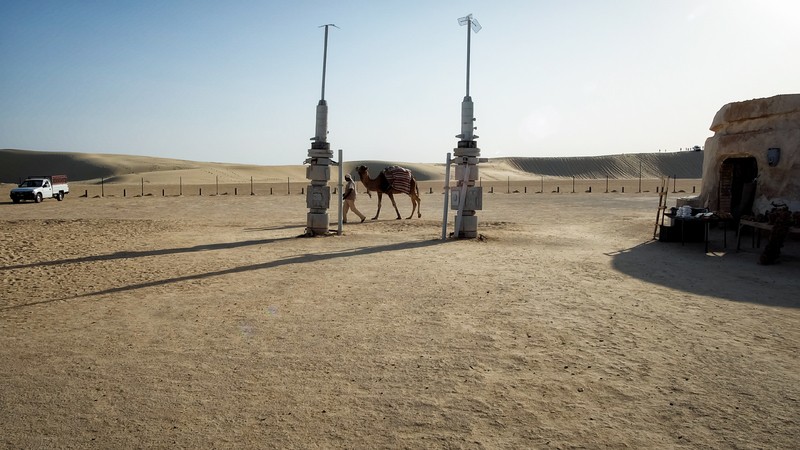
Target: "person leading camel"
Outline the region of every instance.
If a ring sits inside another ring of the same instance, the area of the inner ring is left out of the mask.
[[[344,201],[343,214],[343,223],[347,223],[347,217],[349,210],[352,210],[356,215],[360,217],[362,224],[366,218],[356,207],[355,202],[357,195],[356,186],[350,174],[345,174],[346,185],[343,197]]]

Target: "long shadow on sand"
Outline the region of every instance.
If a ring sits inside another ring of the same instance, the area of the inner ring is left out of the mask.
[[[190,247],[152,250],[142,251],[124,251],[101,255],[95,255],[82,257],[48,261],[9,266],[0,267],[0,271],[7,270],[60,265],[93,262],[156,256],[198,252],[202,251],[225,250],[256,245],[260,245],[269,244],[278,241],[290,239],[295,239],[292,237],[284,238],[262,239],[225,243],[207,244]]]
[[[734,301],[781,307],[800,308],[800,253],[800,242],[788,242],[784,248],[778,264],[764,266],[758,264],[759,251],[743,244],[740,252],[736,251],[735,238],[726,249],[712,247],[710,253],[704,254],[704,243],[667,243],[656,241],[649,241],[625,250],[607,254],[613,258],[612,265],[618,271],[646,282],[665,286],[689,293]]]
[[[305,228],[305,226],[299,225],[285,225],[281,226],[261,227],[252,227],[243,229],[246,232],[251,232],[272,231],[278,231],[282,230],[297,229],[302,232]],[[334,224],[330,225],[333,227]]]
[[[87,293],[72,297],[46,300],[17,305],[0,309],[0,311],[17,309],[60,301],[69,301],[93,296],[111,294],[187,281],[197,280],[226,275],[273,268],[295,264],[303,264],[342,258],[421,248],[442,244],[449,241],[435,240],[427,240],[425,241],[405,242],[372,247],[366,247],[331,253],[309,254],[291,257],[279,260],[248,265],[222,270],[152,281]],[[276,240],[261,240],[262,244]]]

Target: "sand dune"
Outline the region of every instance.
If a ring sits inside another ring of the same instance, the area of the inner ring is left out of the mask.
[[[492,159],[491,163],[499,165],[506,164],[512,168],[521,172],[538,176],[562,177],[566,178],[573,176],[580,179],[619,178],[637,178],[640,174],[644,178],[659,178],[669,176],[676,176],[680,178],[702,178],[703,152],[680,152],[678,153],[652,153],[630,154],[588,157],[523,158],[517,157]]]
[[[3,149],[0,153],[0,181],[7,182],[15,182],[20,178],[36,174],[47,174],[64,173],[68,175],[71,180],[89,180],[94,178],[120,176],[125,174],[158,171],[192,169],[200,167],[198,163],[173,159],[125,155],[97,154],[70,152],[47,152],[23,150]]]
[[[101,178],[108,182],[137,183],[142,177],[154,183],[167,184],[171,182],[198,183],[217,178],[220,183],[246,182],[252,178],[264,182],[280,181],[289,178],[297,180],[305,178],[305,165],[266,166],[194,161],[141,156],[68,152],[45,152],[25,150],[0,149],[0,183],[15,183],[29,175],[64,173],[73,181],[99,182]],[[547,158],[517,157],[492,158],[487,162],[480,165],[482,180],[520,180],[553,177],[588,179],[601,179],[607,176],[616,179],[655,178],[676,174],[679,178],[701,178],[703,152],[681,152],[677,153],[652,153],[613,155],[592,157],[569,157]],[[356,166],[364,164],[374,173],[387,166],[397,164],[412,170],[419,181],[444,180],[445,163],[417,163],[374,160],[344,161],[343,171],[354,174]]]

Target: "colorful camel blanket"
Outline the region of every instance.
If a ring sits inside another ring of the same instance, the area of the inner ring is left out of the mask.
[[[410,170],[395,165],[387,167],[382,172],[386,178],[390,189],[392,188],[398,191],[408,194],[411,192],[411,184],[412,174]],[[389,189],[385,189],[387,192]]]

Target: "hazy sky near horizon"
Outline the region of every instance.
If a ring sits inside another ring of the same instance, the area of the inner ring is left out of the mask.
[[[472,37],[470,93],[474,101],[478,141],[482,156],[579,156],[650,152],[703,145],[715,113],[726,103],[800,91],[800,2],[793,0],[696,0],[434,1],[427,0],[381,1],[70,1],[0,0],[0,148],[158,156],[190,160],[271,165],[302,164],[315,131],[315,108],[320,97],[324,30],[318,26],[331,22],[341,28],[330,30],[325,98],[329,106],[329,141],[333,150],[343,149],[345,160],[375,159],[414,162],[442,162],[457,144],[466,70],[466,30],[456,20],[471,12],[484,28]]]

